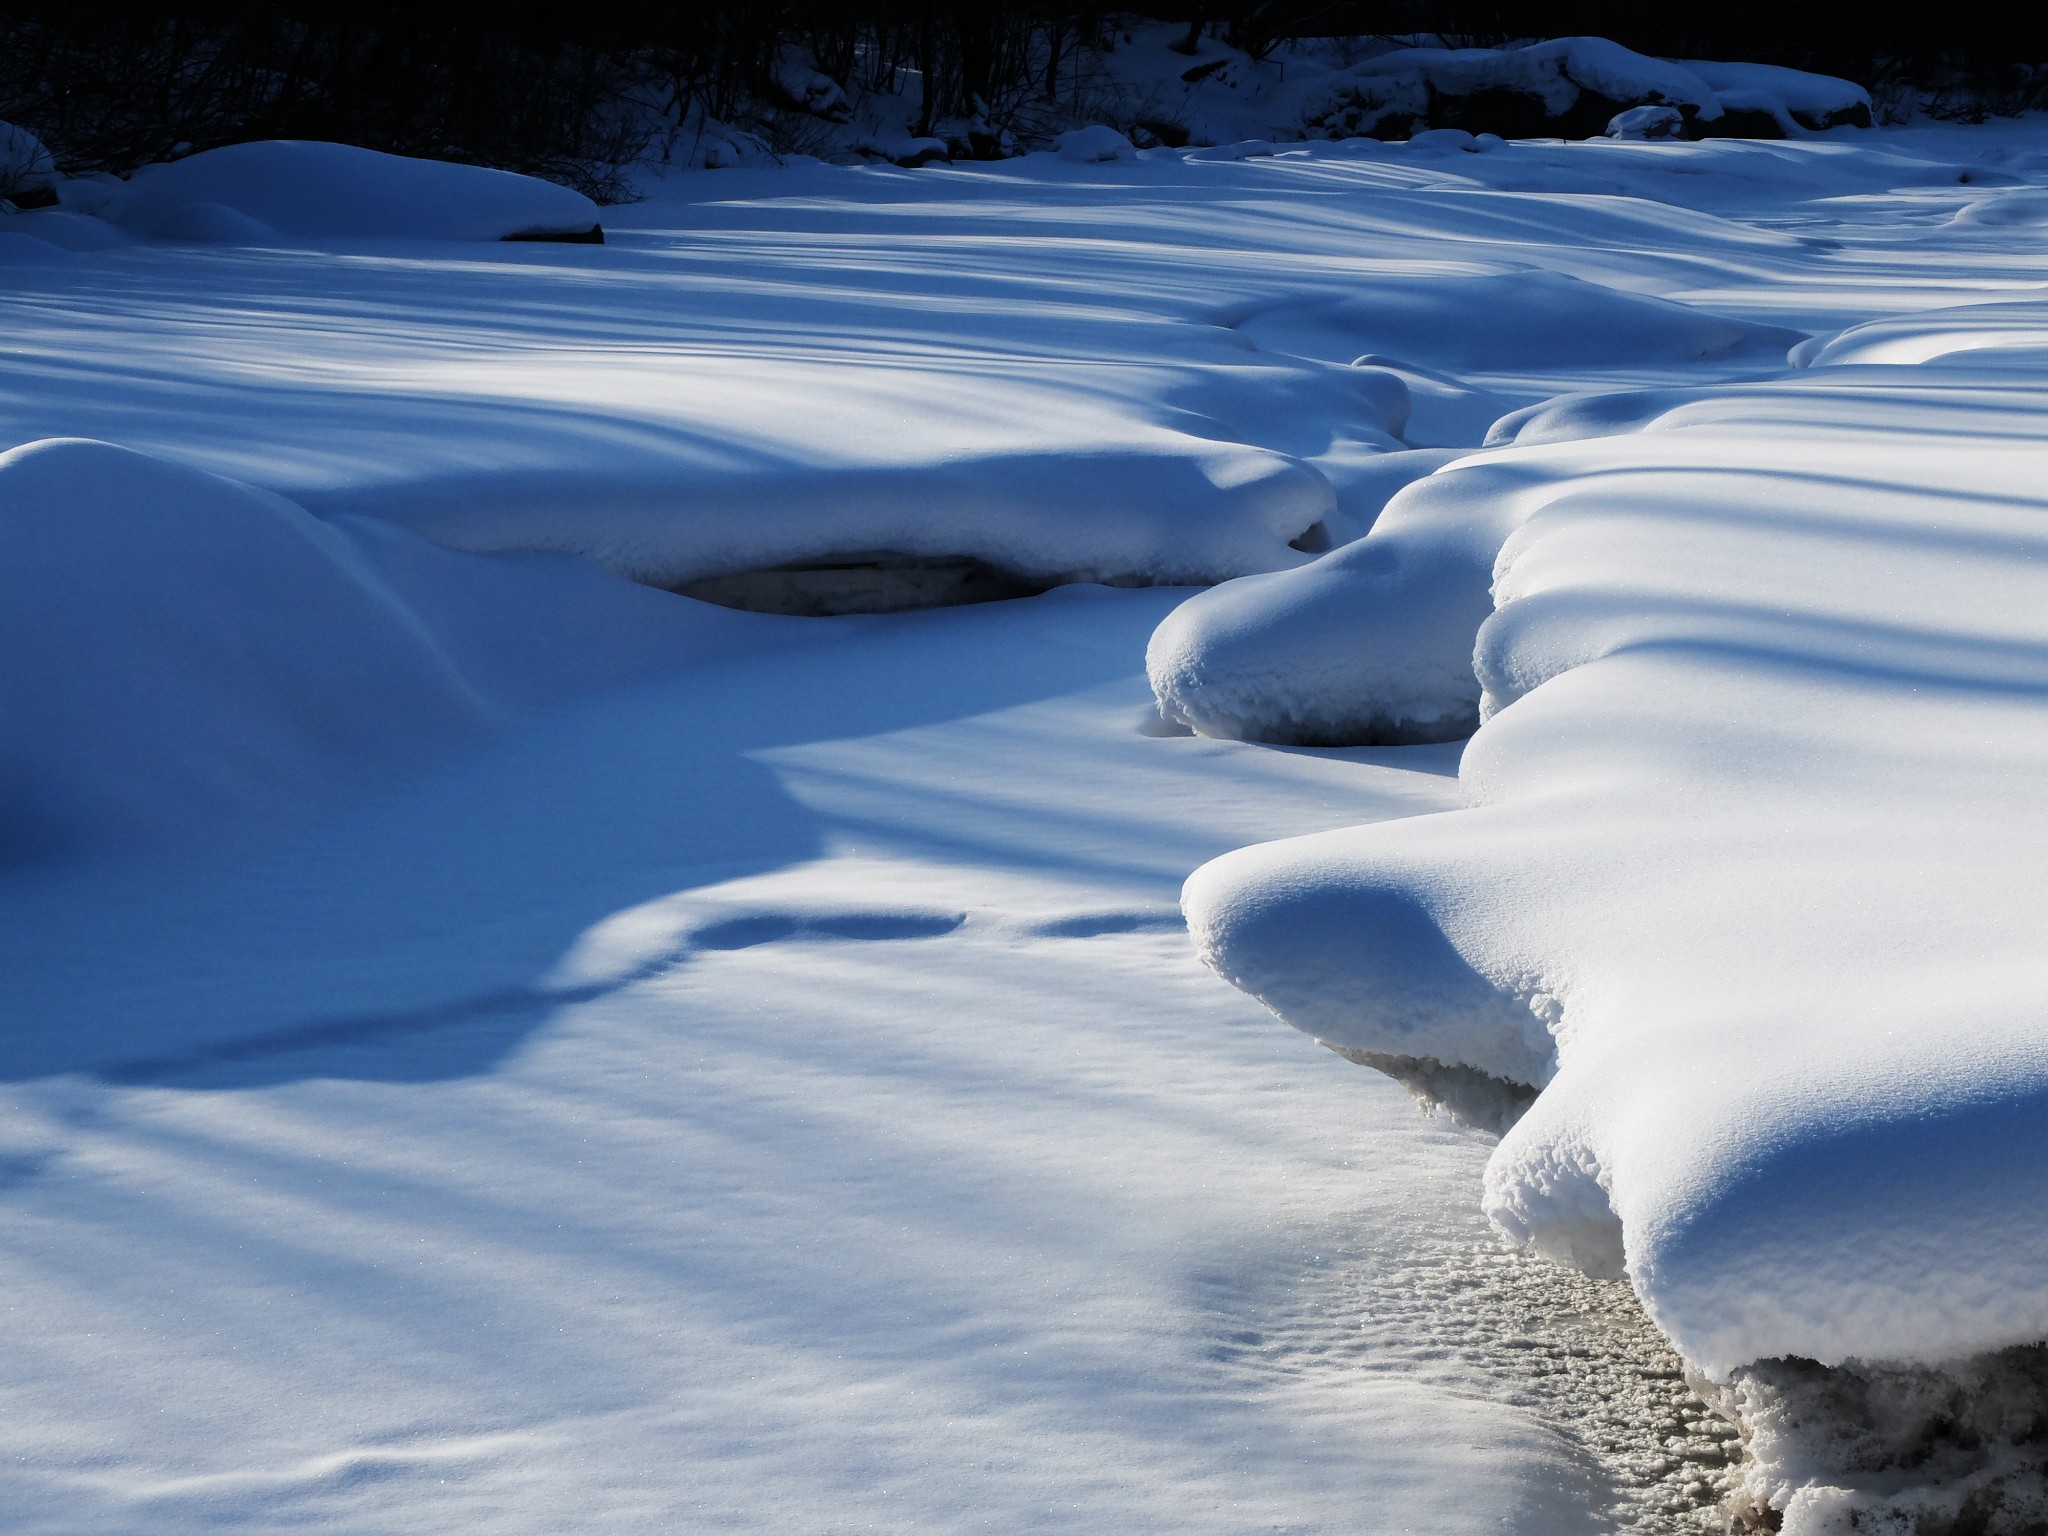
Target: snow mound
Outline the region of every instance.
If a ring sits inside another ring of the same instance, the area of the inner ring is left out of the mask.
[[[0,847],[11,857],[148,842],[196,821],[289,803],[361,770],[455,743],[481,730],[485,709],[442,652],[341,536],[279,497],[101,443],[58,439],[0,455],[1,648],[11,661],[0,677],[0,717],[7,721]]]
[[[1459,464],[1418,480],[1392,497],[1368,535],[1297,569],[1239,578],[1198,594],[1169,614],[1149,643],[1146,666],[1162,716],[1206,736],[1325,746],[1451,740],[1467,735],[1479,724],[1480,689],[1471,668],[1472,635],[1491,610],[1488,588],[1493,556],[1506,532],[1492,498],[1492,477],[1482,468]]]
[[[713,641],[721,627],[765,622],[717,613],[616,580],[583,562],[542,556],[492,560],[450,553],[380,523],[324,524],[280,496],[104,443],[53,439],[0,454],[0,720],[0,861],[135,850],[232,819],[279,814],[475,742],[511,713],[677,662]]]
[[[1137,152],[1129,138],[1113,128],[1097,124],[1059,134],[1055,141],[1055,152],[1061,160],[1085,164],[1104,163],[1134,159]]]
[[[139,234],[170,239],[244,239],[256,231],[309,240],[392,238],[487,240],[590,237],[599,225],[599,208],[580,192],[535,178],[495,169],[406,157],[340,144],[304,141],[260,141],[210,150],[139,172],[116,217],[124,227]]]
[[[1683,65],[1714,90],[1728,116],[1768,116],[1784,131],[1795,127],[1818,132],[1845,126],[1870,127],[1873,108],[1866,88],[1841,78],[1774,65],[1688,60]]]
[[[952,453],[911,462],[851,463],[718,473],[679,486],[668,474],[614,487],[594,506],[579,477],[526,477],[494,501],[433,485],[397,487],[365,508],[454,548],[478,551],[537,549],[589,555],[623,576],[665,587],[791,565],[974,561],[1011,580],[1049,585],[1081,580],[1193,585],[1301,562],[1289,544],[1337,510],[1330,481],[1311,465],[1290,456],[1243,445],[1206,442],[1133,424],[1124,443],[1074,441],[1063,447]]]
[[[2048,223],[2048,193],[2033,188],[1997,193],[1967,204],[1956,212],[1952,221],[1955,225],[1994,228],[2036,227]]]
[[[1514,1238],[1596,1273],[1623,1271],[1685,1358],[1717,1381],[1761,1360],[1934,1366],[2048,1338],[2048,1041],[2039,955],[2048,837],[2036,787],[2048,769],[2048,573],[2036,440],[2013,437],[2013,375],[1944,369],[1872,369],[1725,389],[1649,431],[1502,451],[1437,475],[1390,505],[1388,519],[1426,490],[1460,504],[1468,562],[1496,535],[1490,614],[1469,640],[1483,723],[1460,763],[1471,809],[1240,851],[1196,873],[1184,897],[1192,931],[1211,964],[1308,1031],[1349,1050],[1459,1067],[1542,1090],[1489,1162],[1487,1212]],[[1262,717],[1390,709],[1407,681],[1269,668]],[[1346,655],[1399,644],[1356,617],[1354,639],[1307,601],[1256,637],[1269,657],[1306,638]],[[1167,621],[1229,638],[1226,586]],[[1424,570],[1414,591],[1388,580],[1358,613],[1425,604],[1439,577]],[[1374,535],[1318,564],[1365,561]]]
[[[1684,125],[1683,115],[1676,109],[1668,106],[1651,105],[1633,108],[1616,115],[1609,123],[1605,131],[1605,137],[1621,140],[1646,141],[1673,139],[1681,136]]]

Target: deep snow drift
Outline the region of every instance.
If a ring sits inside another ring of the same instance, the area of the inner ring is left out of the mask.
[[[2038,1372],[1970,1358],[2047,1338],[2048,1108],[2038,954],[2048,647],[2038,464],[2048,399],[2033,368],[2048,322],[2033,303],[1938,313],[1851,330],[1818,349],[1813,369],[1756,385],[1566,401],[1512,429],[1538,441],[1467,459],[1398,497],[1369,537],[1295,574],[1219,588],[1176,613],[1153,643],[1162,701],[1224,699],[1193,721],[1347,740],[1461,699],[1486,720],[1460,762],[1470,810],[1245,850],[1198,871],[1185,893],[1190,923],[1212,964],[1306,1030],[1350,1050],[1445,1064],[1541,1090],[1489,1162],[1486,1207],[1507,1233],[1593,1273],[1623,1271],[1685,1358],[1729,1388],[1753,1433],[1750,1493],[1801,1533],[1894,1519],[1907,1529],[2029,1529],[2041,1511]],[[1850,1370],[1842,1380],[1745,1366],[1788,1357]],[[1982,1433],[1946,1430],[1951,1399],[1988,1422]],[[1346,654],[1318,670],[1287,665],[1322,649]]]
[[[1728,1443],[1648,1334],[1608,1329],[1622,1285],[1475,1248],[1478,1202],[1533,1248],[1626,1281],[1749,1437],[1738,1500],[1789,1531],[2031,1518],[2042,1305],[2037,784],[2043,756],[2038,233],[2048,142],[2023,125],[1747,142],[1421,140],[1035,156],[989,167],[715,172],[610,215],[603,247],[335,232],[212,244],[133,238],[90,193],[0,221],[9,356],[0,401],[5,688],[0,1232],[7,1506],[22,1529],[758,1528],[1240,1531],[1701,1529],[1729,1478]],[[654,587],[784,580],[788,566],[989,572],[1059,589],[1019,602],[884,619],[734,614]],[[1185,896],[1203,953],[1302,1027],[1506,1135],[1497,1148],[1404,1113],[1402,1090],[1263,1020],[1190,955],[1172,901]],[[1424,745],[1281,752],[1215,736]]]

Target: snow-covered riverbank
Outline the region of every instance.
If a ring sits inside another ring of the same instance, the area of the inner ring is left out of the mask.
[[[1701,1528],[1728,1478],[1719,1430],[1618,1285],[1495,1252],[1477,1211],[1593,1265],[1627,1256],[1652,1316],[1723,1373],[1765,1352],[1828,1353],[1777,1325],[1803,1282],[1850,1286],[1793,1241],[1745,1270],[1752,1153],[1826,1161],[1826,1140],[1776,1134],[1819,1081],[1846,1114],[1923,1107],[1915,1020],[1859,1021],[1938,997],[1941,964],[2028,929],[2029,883],[2015,876],[1987,914],[1916,878],[1929,858],[1961,879],[2018,866],[1992,773],[2034,741],[2033,632],[2018,621],[2041,398],[2041,125],[1840,134],[1775,144],[1503,144],[1436,136],[1077,165],[726,171],[607,214],[603,247],[309,235],[246,245],[134,238],[62,210],[0,222],[0,447],[67,435],[148,455],[42,448],[1,462],[0,1495],[21,1530],[1576,1530]],[[782,564],[965,558],[1042,586],[1045,595],[895,618],[795,619],[732,613],[620,579],[669,585]],[[1546,1089],[1497,1155],[1203,969],[1176,906],[1197,866],[1278,837],[1335,839],[1234,857],[1197,883],[1200,934],[1219,964],[1340,1045],[1470,1067]],[[1147,686],[1205,731],[1373,718],[1390,655],[1435,689],[1420,707],[1492,716],[1460,776],[1457,744],[1314,750],[1177,734]],[[1968,1259],[1892,1350],[1871,1344],[1882,1263],[1833,1352],[1920,1361],[2024,1340],[2001,1331],[2034,1294],[2019,1248],[2004,1270]],[[1859,1232],[1882,1236],[1882,1162],[1864,1188],[1821,1169],[1796,1224],[1854,1260]],[[1483,1004],[1414,1019],[1395,1051],[1374,1003],[1434,944]],[[1845,1473],[1779,1411],[1764,1496],[1780,1505]],[[1998,973],[2014,1061],[2030,1039],[2024,954]],[[1756,1030],[1728,1064],[1708,1003],[1753,995]],[[1776,1041],[1819,1019],[1806,1076],[1773,1075]],[[1532,407],[1488,465],[1455,466],[1499,418]],[[1338,893],[1232,928],[1232,900]],[[1801,694],[1788,653],[1863,671]],[[1676,1066],[1623,1037],[1688,1021]],[[1741,685],[1717,694],[1688,646],[1711,643]],[[1252,973],[1277,953],[1310,1007]]]

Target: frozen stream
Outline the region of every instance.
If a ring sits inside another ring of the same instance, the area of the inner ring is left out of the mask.
[[[1749,507],[1728,485],[1779,487],[1729,527],[1776,530],[1784,474],[1817,455],[1845,534],[1882,553],[1867,482],[1888,475],[1902,533],[1972,541],[1994,593],[1898,580],[1954,616],[2033,614],[2036,395],[2048,141],[2037,123],[1743,144],[1326,145],[1249,158],[709,173],[613,216],[611,245],[550,247],[383,236],[243,246],[153,242],[66,212],[4,231],[0,612],[0,676],[0,1520],[8,1533],[955,1532],[1494,1536],[1711,1529],[1730,1437],[1696,1403],[1627,1291],[1502,1249],[1477,1211],[1489,1146],[1286,1026],[1198,962],[1176,902],[1191,870],[1245,844],[1460,807],[1457,745],[1317,752],[1174,735],[1143,676],[1147,641],[1187,586],[1287,568],[1363,534],[1396,489],[1473,449],[1499,415],[1584,390],[1642,393],[1554,406],[1500,463],[1550,463],[1639,504]],[[1017,602],[872,619],[741,615],[653,589],[781,582],[791,564],[856,569],[882,556],[1061,587]],[[1883,594],[1910,560],[1805,565],[1714,543],[1741,603]],[[1474,946],[1577,910],[1488,865],[1500,904],[1466,903]],[[1999,349],[1977,372],[1912,369],[1962,337]],[[1586,847],[1633,857],[1591,778]],[[1657,577],[1722,570],[1683,543],[1639,555]],[[1682,403],[1716,430],[1617,432]],[[1673,862],[1626,918],[1699,887]],[[1963,849],[2035,845],[1980,817]],[[1956,653],[2034,661],[1990,630]],[[1424,842],[1469,816],[1370,833]],[[1745,889],[1786,886],[1776,853]]]

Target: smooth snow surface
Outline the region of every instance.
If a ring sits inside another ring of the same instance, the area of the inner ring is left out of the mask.
[[[595,1529],[1461,1532],[1703,1529],[1726,1488],[1791,1534],[1939,1522],[1996,1495],[2013,1536],[2036,1498],[2026,1346],[2048,1336],[2039,955],[2048,549],[2042,549],[2044,134],[2023,124],[1782,141],[1509,143],[1477,134],[929,169],[726,169],[608,215],[609,246],[454,244],[424,232],[235,243],[276,212],[194,194],[179,238],[130,238],[117,188],[64,182],[59,207],[1,217],[0,461],[0,1018],[0,1509],[22,1531]],[[778,619],[652,589],[831,563],[877,570],[989,569],[1044,596],[891,618]],[[1282,1029],[1200,967],[1173,901],[1181,887],[1202,955],[1301,1026],[1504,1139],[1413,1116],[1402,1088]],[[1625,1287],[1750,1434],[1742,1471]],[[1915,1434],[1956,1394],[1982,1402],[1915,1472]]]
[[[103,443],[55,439],[0,454],[0,693],[0,862],[139,850],[251,815],[279,816],[480,741],[500,723],[538,705],[791,633],[767,622],[676,603],[560,556],[461,557],[384,523],[317,520],[279,496]]]
[[[172,1531],[305,1524],[350,1531],[763,1530],[1315,1530],[1574,1531],[1612,1492],[1565,1416],[1498,1382],[1516,1316],[1545,1310],[1542,1284],[1490,1267],[1489,1297],[1436,1361],[1353,1352],[1362,1294],[1413,1268],[1458,1295],[1478,1236],[1460,1218],[1484,1148],[1414,1120],[1396,1088],[1272,1027],[1189,956],[1172,897],[1187,867],[1244,839],[1449,804],[1448,755],[1305,758],[1149,733],[1137,648],[1176,594],[1083,592],[889,621],[824,621],[815,645],[688,671],[553,717],[491,753],[300,836],[181,865],[81,871],[2,887],[4,1067],[5,1505],[13,1531]]]

